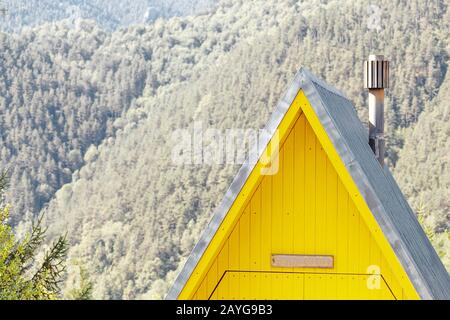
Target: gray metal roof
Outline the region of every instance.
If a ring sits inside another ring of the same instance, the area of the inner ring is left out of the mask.
[[[367,133],[357,114],[352,102],[337,90],[316,77],[303,67],[297,74],[293,82],[280,101],[266,127],[267,135],[261,145],[267,145],[298,92],[302,89],[361,193],[419,294],[424,299],[450,299],[450,277],[417,220],[414,213],[408,204],[389,170],[382,167],[376,159],[368,143]],[[242,166],[209,224],[168,294],[166,299],[176,299],[196,266],[250,174],[258,159],[249,159]],[[264,150],[257,150],[260,155]]]

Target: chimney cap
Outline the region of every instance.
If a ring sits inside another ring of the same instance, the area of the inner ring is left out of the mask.
[[[364,63],[364,88],[371,89],[384,89],[389,87],[389,61],[385,59],[384,55],[379,55],[371,54],[368,59]]]
[[[371,61],[386,61],[384,55],[370,54],[368,60]]]

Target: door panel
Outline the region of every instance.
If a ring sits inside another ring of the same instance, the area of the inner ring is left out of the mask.
[[[232,300],[236,299],[247,300],[292,300],[331,299],[335,300],[346,299],[374,299],[391,300],[395,298],[384,279],[381,275],[355,274],[346,274],[277,272],[226,271],[210,296],[210,299]]]

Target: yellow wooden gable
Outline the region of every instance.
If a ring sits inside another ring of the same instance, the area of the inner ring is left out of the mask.
[[[282,117],[272,138],[261,157],[269,155],[278,162],[276,174],[265,175],[263,170],[272,164],[261,158],[255,164],[215,230],[210,228],[205,232],[210,234],[208,243],[203,243],[204,249],[200,254],[194,250],[190,271],[180,275],[178,292],[171,298],[186,299],[416,299],[420,296],[404,266],[388,240],[339,154],[307,97],[304,90],[300,89]]]

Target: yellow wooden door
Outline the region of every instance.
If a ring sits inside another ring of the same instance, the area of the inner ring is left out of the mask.
[[[391,300],[396,298],[390,290],[382,276],[378,275],[360,274],[294,273],[296,272],[261,272],[227,271],[223,276],[211,294],[209,299],[231,300],[262,300],[266,299],[271,300],[300,300],[329,299],[338,300],[342,299],[349,300],[370,299]],[[240,284],[247,282],[250,285],[245,288]]]

